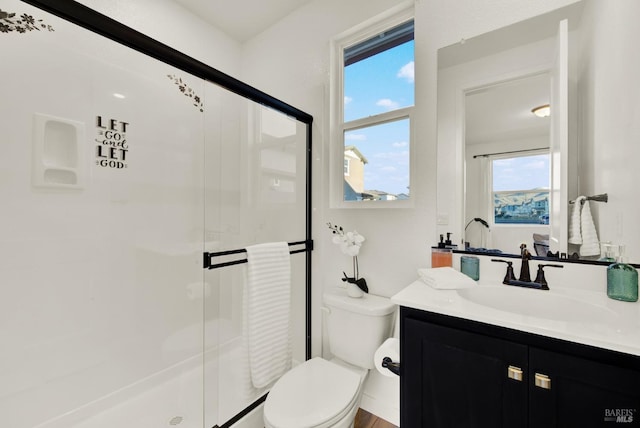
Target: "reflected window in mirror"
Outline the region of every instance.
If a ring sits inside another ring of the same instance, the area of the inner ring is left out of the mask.
[[[414,103],[414,24],[412,11],[404,11],[399,14],[373,24],[368,28],[340,39],[334,49],[337,79],[333,94],[335,130],[332,146],[335,162],[340,155],[343,163],[342,177],[334,170],[332,177],[333,182],[342,181],[341,185],[332,184],[333,192],[339,192],[338,205],[344,207],[350,206],[352,202],[405,201],[410,199],[410,186],[411,120]]]
[[[550,155],[548,153],[491,158],[492,190],[492,219],[494,224],[498,225],[502,224],[517,225],[549,224]]]

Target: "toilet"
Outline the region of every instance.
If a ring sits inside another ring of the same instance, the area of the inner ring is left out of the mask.
[[[264,423],[266,428],[348,428],[353,426],[353,422],[361,401],[364,382],[370,369],[374,368],[374,354],[377,348],[390,336],[396,307],[388,298],[367,294],[360,298],[348,297],[345,288],[337,288],[324,293],[323,300],[330,351],[335,357],[329,361],[318,357],[309,360],[295,367],[282,376],[271,389],[264,403]]]

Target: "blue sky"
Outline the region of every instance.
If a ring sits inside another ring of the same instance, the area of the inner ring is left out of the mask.
[[[344,118],[345,122],[414,105],[414,42],[410,41],[394,48],[345,67],[344,110]],[[402,120],[373,127],[354,130],[345,134],[345,145],[355,145],[369,162],[365,167],[365,190],[381,190],[392,194],[409,193],[409,120]]]
[[[550,189],[550,184],[549,167],[550,158],[549,154],[535,155],[501,159],[497,159],[493,161],[493,191],[531,190],[536,189]]]

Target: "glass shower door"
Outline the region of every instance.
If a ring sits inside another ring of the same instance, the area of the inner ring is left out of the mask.
[[[306,125],[286,115],[211,84],[205,88],[206,98],[215,102],[208,102],[205,114],[205,235],[210,239],[204,250],[212,253],[243,249],[249,245],[278,241],[295,242],[304,240],[306,220]],[[241,415],[266,393],[270,387],[255,388],[249,367],[246,331],[246,263],[241,263],[207,270],[205,276],[205,284],[211,284],[217,299],[207,300],[205,306],[205,331],[213,319],[219,332],[217,345],[218,359],[215,364],[205,363],[205,426],[223,426]],[[291,293],[291,334],[294,364],[305,360],[305,257],[302,253],[291,255],[292,288]],[[213,258],[212,263],[246,259],[246,254],[241,253],[233,256]],[[218,414],[216,419],[206,406],[217,399]],[[205,332],[205,350],[213,345]]]
[[[229,425],[263,397],[269,387],[255,388],[247,364],[244,295],[246,264],[203,271],[203,253],[242,249],[249,245],[280,241],[296,243],[291,259],[291,335],[294,365],[305,360],[306,257],[308,217],[307,178],[307,124],[17,0],[3,0],[0,10],[0,47],[3,53],[1,126],[0,193],[3,203],[0,244],[0,414],[5,425],[15,428],[90,428],[118,426],[155,427],[167,425],[194,428]]]
[[[202,262],[204,139],[202,101],[204,81],[19,1],[3,0],[0,48],[3,53],[0,113],[1,142],[0,195],[3,203],[0,239],[0,414],[5,427],[30,428],[126,426],[153,427],[172,425],[203,427],[202,373],[204,296]]]

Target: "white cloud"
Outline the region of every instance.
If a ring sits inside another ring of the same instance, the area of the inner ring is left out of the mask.
[[[409,151],[401,151],[397,152],[381,152],[375,153],[371,158],[384,159],[398,162],[399,161],[410,158],[409,157]]]
[[[349,133],[345,134],[345,140],[356,141],[365,141],[366,139],[366,135],[364,134],[353,134]]]
[[[398,72],[397,75],[398,78],[402,78],[407,80],[407,82],[412,83],[414,82],[414,61],[411,61],[403,66]]]
[[[498,159],[494,160],[494,166],[502,167],[505,168],[513,164],[514,162],[514,158],[506,158],[504,159]]]
[[[534,161],[523,164],[523,168],[527,169],[538,170],[544,170],[548,169],[548,163],[542,160],[537,160],[539,161]]]
[[[409,144],[408,143],[404,141],[399,141],[401,142],[396,142],[392,143],[392,147],[397,148],[405,147]]]
[[[392,99],[381,99],[376,102],[377,107],[378,106],[383,107],[388,109],[389,110],[393,110],[398,108],[399,107],[399,103],[391,100]]]
[[[344,105],[346,105],[352,102],[353,98],[346,96],[344,98]]]

